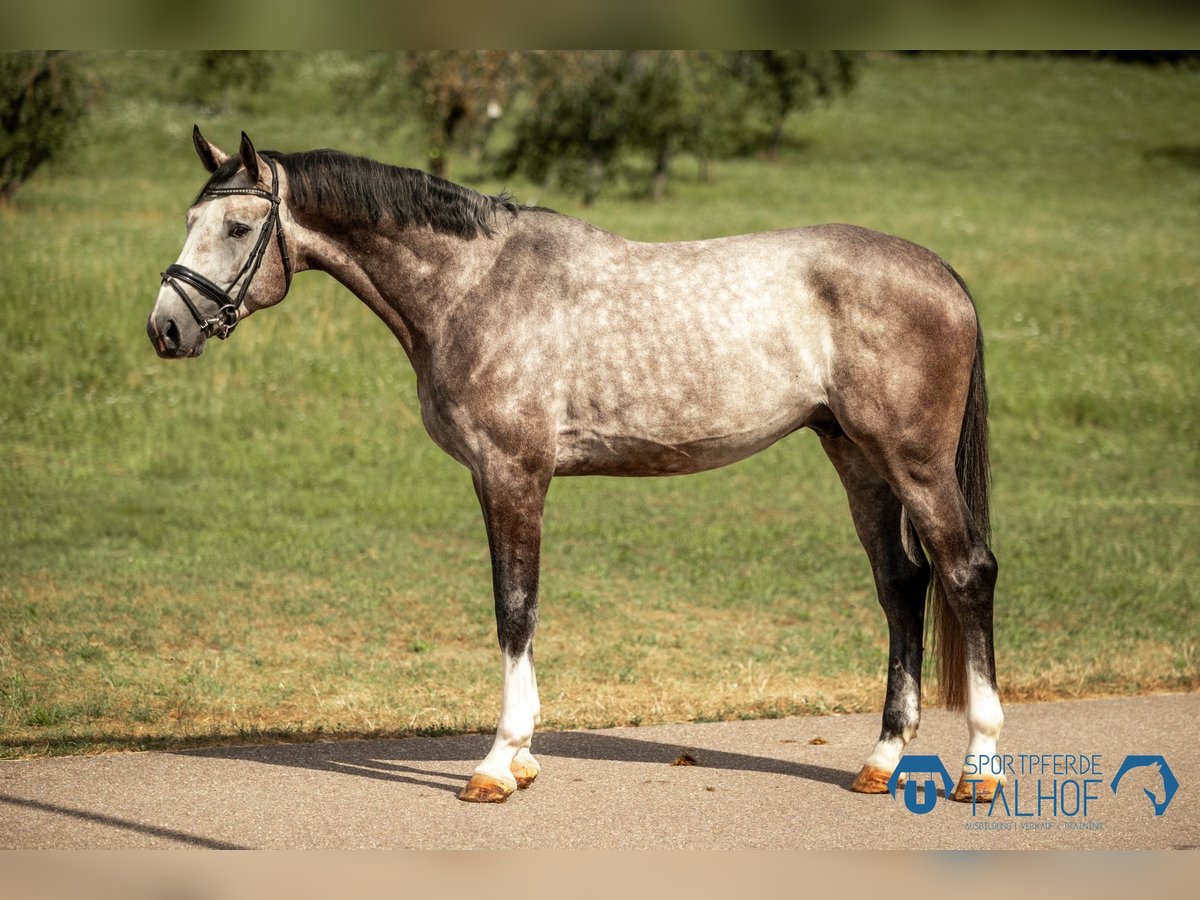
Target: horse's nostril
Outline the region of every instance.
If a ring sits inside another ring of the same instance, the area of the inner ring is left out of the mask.
[[[163,332],[163,336],[167,348],[171,350],[177,350],[180,345],[180,334],[177,325],[173,320],[168,320]]]

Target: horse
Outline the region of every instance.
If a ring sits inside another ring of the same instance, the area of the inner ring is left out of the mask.
[[[433,441],[471,473],[488,535],[503,686],[495,740],[458,795],[464,801],[501,802],[534,782],[541,769],[530,747],[541,714],[533,661],[544,501],[553,476],[653,476],[695,473],[743,460],[803,427],[816,432],[846,491],[853,523],[868,558],[889,631],[889,663],[880,736],[849,788],[860,793],[885,793],[906,745],[918,732],[927,607],[943,702],[965,713],[969,744],[954,800],[989,800],[1005,777],[995,747],[1003,722],[994,661],[993,610],[997,563],[989,547],[989,464],[983,342],[974,300],[960,275],[936,253],[899,238],[852,225],[821,225],[696,241],[651,243],[629,240],[572,217],[469,189],[435,176],[334,151],[258,152],[243,131],[237,155],[223,152],[194,128],[193,145],[209,177],[187,212],[187,235],[177,262],[166,269],[146,328],[160,358],[199,357],[211,336],[228,339],[242,320],[283,300],[296,273],[311,269],[329,273],[370,308],[398,339],[415,369],[422,422]]]

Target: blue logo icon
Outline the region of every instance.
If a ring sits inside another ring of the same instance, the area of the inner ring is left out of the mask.
[[[887,787],[894,800],[900,775],[921,773],[940,776],[944,786],[944,795],[949,796],[953,789],[953,784],[948,772],[938,756],[934,755],[911,755],[902,758],[889,779]],[[932,810],[937,801],[936,785],[932,777],[926,778],[923,783],[923,797],[918,799],[918,785],[911,776],[906,782],[904,788],[904,801],[907,808],[915,814],[924,814]]]
[[[1125,773],[1134,769],[1144,767],[1154,768],[1163,779],[1164,796],[1161,801],[1149,789],[1142,789],[1152,803],[1157,817],[1164,814],[1179,786],[1177,779],[1163,757],[1159,755],[1128,755],[1111,783],[1111,790],[1115,794],[1121,780]]]

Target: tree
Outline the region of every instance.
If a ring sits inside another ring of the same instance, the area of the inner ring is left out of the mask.
[[[773,158],[778,157],[782,142],[782,132],[787,118],[794,111],[805,109],[818,100],[826,100],[850,90],[856,81],[856,56],[840,51],[796,51],[762,50],[758,51],[733,51],[728,54],[729,65],[734,74],[746,84],[768,113],[771,130],[768,153]]]
[[[626,137],[625,129],[628,121],[628,89],[633,69],[632,51],[593,51],[575,52],[549,51],[527,54],[523,82],[524,104],[517,117],[514,142],[501,159],[500,170],[505,176],[520,172],[540,182],[555,174],[564,184],[582,185],[584,204],[592,204],[611,172],[611,164]]]
[[[651,197],[657,200],[664,196],[671,162],[678,153],[690,153],[699,161],[703,178],[709,180],[709,161],[716,156],[735,153],[744,148],[751,102],[751,92],[733,73],[720,54],[708,51],[639,51],[634,53],[626,131],[628,146],[648,152],[652,162]]]
[[[244,105],[240,100],[249,92],[262,89],[274,73],[275,67],[274,60],[267,51],[249,50],[210,50],[188,55],[181,58],[180,89],[184,100],[202,107],[240,109]]]
[[[515,51],[434,50],[390,53],[376,55],[365,88],[365,98],[390,110],[402,107],[410,108],[422,124],[428,170],[437,175],[445,177],[448,169],[448,158],[450,150],[476,151],[481,148],[498,116],[511,99],[522,56]]]
[[[584,204],[593,202],[605,183],[612,180],[619,161],[641,154],[649,157],[651,172],[649,194],[656,199],[665,194],[671,163],[679,153],[693,153],[706,174],[708,160],[719,154],[745,149],[752,115],[770,122],[772,154],[778,153],[785,119],[792,112],[848,89],[854,79],[854,57],[843,53],[756,51],[725,53],[697,51],[589,51],[522,54],[521,102],[517,105],[512,143],[501,157],[501,175],[520,173],[538,181],[554,178],[568,187],[582,187]]]
[[[682,148],[694,146],[697,141],[703,100],[696,92],[691,70],[694,62],[686,51],[645,51],[633,54],[629,88],[629,119],[627,133],[631,146],[647,151],[654,162],[650,194],[656,201],[665,195],[671,157]]]
[[[735,76],[726,59],[725,54],[715,51],[689,51],[689,75],[692,93],[696,98],[696,116],[688,131],[685,149],[694,154],[700,165],[701,177],[706,181],[711,181],[710,160],[720,157],[744,155],[750,143],[748,136],[751,132],[749,120],[754,110],[753,96],[749,86]]]
[[[9,200],[18,187],[59,151],[83,114],[86,104],[81,80],[73,55],[60,51],[5,51],[0,54],[0,202]]]

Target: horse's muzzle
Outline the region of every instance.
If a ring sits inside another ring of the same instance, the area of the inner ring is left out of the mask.
[[[200,355],[203,351],[203,340],[198,340],[188,347],[183,347],[183,341],[179,326],[172,317],[160,319],[152,312],[147,321],[146,332],[159,358],[174,359]]]

